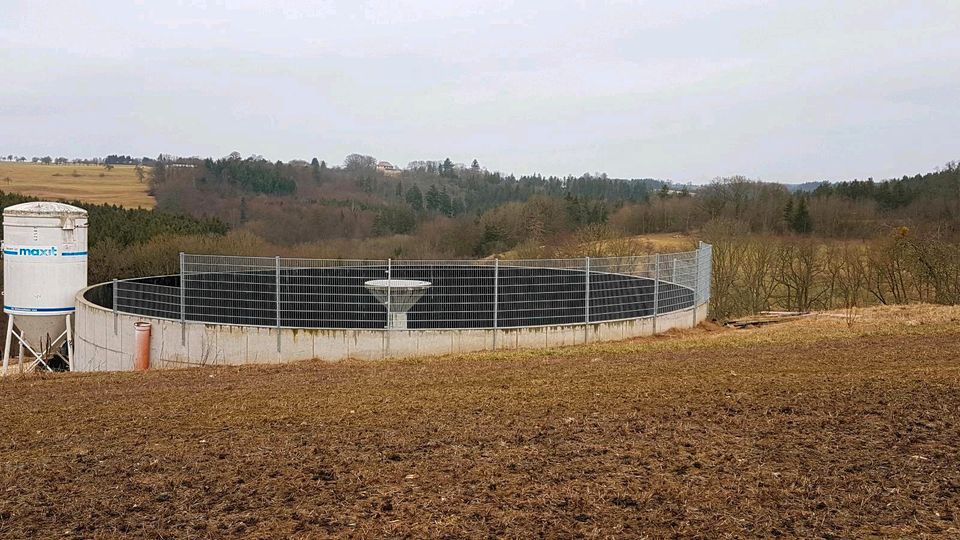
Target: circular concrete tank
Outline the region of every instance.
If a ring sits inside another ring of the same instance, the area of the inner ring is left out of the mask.
[[[195,365],[282,362],[305,359],[379,358],[564,345],[629,338],[694,325],[706,317],[710,278],[711,247],[704,244],[697,250],[678,254],[599,259],[504,261],[353,261],[201,256],[184,256],[182,274],[134,279],[92,286],[78,295],[78,358],[83,370],[133,369],[133,322],[143,320],[153,323],[151,362],[159,368]],[[388,309],[383,288],[389,278],[391,286],[392,308]],[[406,307],[404,326],[391,316]]]

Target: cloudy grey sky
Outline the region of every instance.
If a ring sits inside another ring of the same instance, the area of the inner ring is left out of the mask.
[[[733,173],[782,182],[897,176],[930,170],[960,154],[960,1],[764,1],[740,0],[634,1],[311,1],[215,2],[131,1],[61,2],[5,0],[0,5],[0,153],[75,157],[113,153],[223,156],[234,150],[283,160],[316,157],[337,163],[353,151],[404,164],[411,160],[450,157],[463,163],[478,158],[488,168],[519,173],[576,174],[601,171],[620,177],[655,177],[698,182]]]

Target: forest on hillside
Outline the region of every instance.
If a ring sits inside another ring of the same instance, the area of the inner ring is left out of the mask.
[[[677,188],[653,179],[618,179],[586,174],[579,177],[516,176],[484,170],[475,159],[471,166],[455,165],[451,160],[411,162],[404,170],[382,171],[373,156],[351,155],[338,167],[319,160],[271,163],[257,156],[242,158],[237,154],[220,159],[156,160],[150,185],[161,210],[199,217],[213,217],[281,247],[349,238],[357,253],[337,253],[338,257],[365,254],[366,247],[382,244],[375,239],[397,235],[431,239],[429,251],[381,253],[385,255],[482,257],[528,245],[559,245],[586,231],[601,228],[614,235],[636,235],[665,232],[693,232],[719,221],[736,222],[739,230],[749,234],[806,235],[838,239],[866,239],[901,226],[933,228],[944,234],[956,233],[960,223],[960,171],[953,161],[937,171],[898,179],[824,183],[811,190],[790,191],[787,186],[739,177],[717,179],[706,186]],[[436,235],[458,239],[451,246]]]
[[[161,155],[153,163],[149,186],[159,205],[154,211],[75,203],[91,210],[90,281],[177,272],[178,252],[332,258],[438,258],[626,256],[652,252],[658,248],[644,238],[665,233],[692,247],[697,239],[715,244],[712,314],[720,319],[767,309],[807,310],[919,301],[960,303],[960,167],[954,161],[932,172],[894,179],[823,183],[792,190],[783,185],[740,177],[720,178],[703,187],[678,186],[651,179],[614,179],[602,174],[568,177],[518,176],[488,171],[475,161],[468,167],[447,160],[411,162],[404,170],[385,168],[372,157],[354,154],[335,167],[317,159],[284,163],[236,154],[218,159],[176,159]],[[3,206],[28,199],[17,195],[0,195]]]
[[[451,160],[411,162],[405,170],[379,171],[374,157],[351,154],[341,166],[330,166],[320,160],[271,163],[259,157],[241,158],[235,155],[219,159],[192,159],[169,163],[158,160],[153,169],[151,188],[161,210],[186,213],[198,217],[213,216],[268,241],[284,246],[338,239],[364,239],[397,235],[418,235],[433,227],[461,231],[477,224],[481,234],[459,235],[465,244],[444,254],[450,256],[480,256],[510,247],[531,233],[525,230],[506,231],[499,223],[507,212],[532,218],[532,238],[541,239],[583,226],[607,222],[611,211],[630,202],[644,202],[665,183],[650,179],[611,179],[605,175],[573,177],[514,176],[485,170],[476,161],[469,167],[455,165]]]
[[[338,167],[318,160],[284,163],[235,155],[220,159],[192,160],[175,164],[156,162],[151,187],[162,210],[224,220],[234,231],[213,250],[251,255],[280,253],[320,257],[388,257],[417,258],[623,256],[653,251],[653,245],[629,238],[667,232],[715,244],[713,315],[722,318],[771,309],[811,310],[918,301],[960,303],[960,168],[954,161],[932,172],[879,181],[872,179],[810,185],[800,189],[741,177],[721,178],[693,190],[650,179],[614,179],[601,174],[572,177],[512,176],[485,170],[475,162],[469,167],[453,165],[452,160],[411,162],[404,170],[380,170],[373,156],[351,155]]]

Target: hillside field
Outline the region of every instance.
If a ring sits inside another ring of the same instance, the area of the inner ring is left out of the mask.
[[[133,165],[115,165],[111,171],[100,165],[47,165],[43,164],[0,162],[0,190],[11,193],[18,193],[45,199],[64,200],[77,200],[90,203],[113,204],[131,208],[154,208],[155,199],[149,194],[147,182],[139,182]],[[145,171],[149,177],[150,167],[144,167]]]
[[[493,353],[403,361],[323,363],[136,373],[35,375],[2,380],[0,410],[0,538],[80,538],[475,537],[667,537],[742,538],[957,537],[960,528],[960,307],[906,306],[859,310],[851,320],[838,313],[748,330],[711,327],[633,341],[537,351]]]

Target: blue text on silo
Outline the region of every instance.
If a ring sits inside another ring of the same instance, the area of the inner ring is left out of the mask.
[[[32,248],[20,247],[18,255],[37,256],[57,256],[57,247],[43,248]]]

